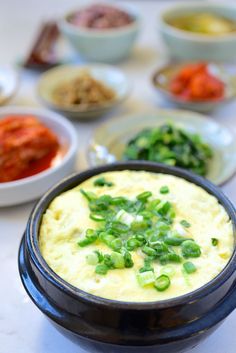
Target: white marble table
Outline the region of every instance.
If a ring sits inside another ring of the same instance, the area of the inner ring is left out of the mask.
[[[0,353],[83,353],[83,350],[59,334],[31,302],[23,289],[19,279],[17,265],[17,253],[20,240],[33,203],[14,207],[0,209],[0,261],[1,267],[0,304]],[[163,104],[155,96],[149,82],[150,75],[155,67],[164,59],[165,55],[157,34],[156,25],[156,14],[162,7],[166,5],[166,1],[129,1],[139,8],[143,18],[142,32],[132,57],[119,65],[126,73],[133,84],[133,90],[131,96],[124,105],[113,114],[118,115],[148,109]],[[29,48],[38,26],[44,18],[54,18],[61,15],[65,11],[75,7],[80,2],[75,0],[26,0],[22,1],[16,0],[0,0],[0,64],[14,64],[22,59]],[[236,325],[236,312],[234,312],[214,334],[197,348],[193,349],[190,353],[235,353],[236,341],[235,329]],[[18,93],[12,103],[13,105],[38,106],[34,85],[37,79],[37,75],[27,72],[21,72],[21,82]],[[99,122],[90,123],[75,123],[80,145],[78,169],[86,168],[85,150],[90,136]],[[231,129],[236,134],[236,101],[214,114],[212,118],[220,122]],[[223,189],[233,202],[236,202],[236,176]],[[61,42],[61,50],[64,58],[70,55],[68,48]]]

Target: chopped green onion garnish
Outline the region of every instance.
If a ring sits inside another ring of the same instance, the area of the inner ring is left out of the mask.
[[[104,264],[110,269],[114,268],[114,264],[110,254],[105,254],[104,257]]]
[[[91,253],[90,255],[89,253],[86,257],[87,263],[90,265],[97,265],[99,263],[99,259],[97,254],[95,253]]]
[[[160,276],[156,279],[154,283],[154,287],[159,291],[165,291],[170,285],[170,280],[168,276],[166,275],[162,275]]]
[[[82,189],[80,189],[81,194],[86,198],[89,202],[96,199],[96,195],[94,193],[90,192],[86,192]]]
[[[99,237],[102,241],[103,242],[110,247],[110,245],[112,242],[112,241],[116,239],[116,237],[112,235],[105,232],[101,232],[99,235]]]
[[[216,238],[211,238],[211,241],[213,246],[217,246],[219,242],[220,241]]]
[[[155,250],[157,258],[158,257],[168,254],[169,250],[168,246],[164,243],[160,243],[162,242],[159,243],[154,245],[153,247]]]
[[[122,240],[119,238],[115,238],[117,239],[113,239],[109,244],[109,245],[113,250],[117,251],[121,249],[122,247]]]
[[[78,240],[78,244],[80,247],[84,247],[91,244],[96,241],[98,236],[97,235],[96,233],[95,235],[95,231],[93,234],[89,235],[87,235],[88,233],[88,229],[86,235],[86,237],[85,238],[79,241]]]
[[[132,251],[139,247],[140,245],[140,241],[134,237],[130,238],[127,241],[126,246],[127,250]]]
[[[157,212],[161,215],[163,216],[167,215],[168,211],[171,209],[172,205],[171,206],[170,202],[166,201],[167,202],[163,201],[160,201],[162,202],[158,204],[156,208]]]
[[[144,266],[141,268],[139,270],[140,273],[150,271],[154,272],[154,270],[152,266],[151,265],[152,260],[148,257],[147,256],[144,260]]]
[[[167,253],[169,254],[162,255],[159,259],[159,260],[162,265],[166,265],[168,263],[180,263],[181,261],[181,257],[178,255],[174,253]]]
[[[131,252],[138,249],[146,255],[144,259],[144,265],[139,270],[137,277],[141,286],[145,286],[152,283],[158,291],[166,290],[170,284],[170,278],[175,274],[174,267],[166,266],[160,270],[161,276],[155,280],[154,273],[154,262],[158,262],[162,265],[166,265],[169,263],[181,263],[183,258],[197,257],[201,255],[201,251],[199,245],[192,240],[180,235],[183,230],[180,225],[180,231],[173,230],[172,226],[175,216],[175,211],[173,205],[168,201],[158,199],[148,200],[152,196],[152,192],[146,191],[136,196],[135,200],[130,200],[124,197],[113,197],[109,195],[104,195],[97,197],[93,193],[80,190],[83,196],[88,200],[88,204],[90,211],[90,218],[97,222],[96,229],[87,229],[85,237],[78,242],[79,246],[83,247],[93,243],[96,241],[104,244],[114,251],[110,254],[103,254],[97,250],[86,256],[88,264],[95,266],[95,273],[104,275],[110,270],[129,268],[134,266]],[[192,263],[187,261],[183,265],[182,271],[184,276],[195,271],[196,267]],[[94,181],[94,186],[112,186],[102,177]],[[160,193],[168,193],[169,189],[166,185],[160,189]],[[180,223],[187,228],[191,225],[183,219]],[[217,243],[218,239],[212,238],[212,245]],[[174,252],[173,247],[179,247]]]
[[[114,266],[116,269],[120,269],[125,267],[125,263],[124,258],[121,254],[117,252],[112,252],[110,256]]]
[[[156,207],[161,201],[160,199],[156,199],[151,201],[147,204],[146,209],[152,211],[156,209]]]
[[[146,202],[148,198],[152,196],[152,192],[148,191],[146,191],[140,194],[136,197],[138,201],[139,200],[143,202]]]
[[[112,198],[112,202],[111,200],[112,205],[118,205],[116,206],[122,205],[127,202],[127,199],[126,198],[122,196],[120,196]]]
[[[129,226],[128,226],[125,224],[121,222],[115,221],[116,222],[112,222],[109,226],[109,229],[114,232],[119,234],[122,233],[127,233],[129,230]]]
[[[160,193],[162,194],[166,194],[169,193],[169,189],[168,186],[162,186],[160,189]]]
[[[183,265],[184,270],[189,274],[196,272],[197,269],[195,265],[191,262],[185,262]]]
[[[188,258],[195,258],[200,256],[201,254],[201,250],[199,245],[197,244],[192,240],[186,240],[181,244],[181,248],[183,257]]]
[[[125,266],[126,268],[130,268],[133,267],[134,263],[132,259],[131,255],[127,250],[124,254],[124,258]]]
[[[156,256],[156,252],[155,249],[152,248],[148,246],[144,246],[142,249],[142,252],[150,256]]]
[[[142,221],[133,221],[131,225],[131,230],[134,232],[141,232],[148,228],[150,224],[149,223],[148,221],[144,220]],[[143,214],[142,216],[144,217]]]
[[[177,232],[173,231],[164,238],[164,241],[167,245],[178,246],[184,242],[182,241],[186,241],[186,238],[179,235]]]
[[[103,216],[99,214],[95,214],[91,213],[90,216],[91,219],[98,222],[105,221],[105,220],[104,216]]]
[[[147,272],[138,273],[137,275],[137,279],[140,286],[143,287],[150,284],[154,283],[155,279],[154,274],[152,271],[145,271]]]
[[[98,257],[98,261],[99,263],[102,262],[104,257],[103,256],[101,252],[97,250],[94,251],[94,252],[97,256]]]
[[[134,237],[139,241],[140,245],[141,246],[144,242],[145,244],[145,237],[143,235],[139,234],[138,234]]]
[[[181,220],[180,223],[180,224],[186,228],[188,228],[192,225],[190,223],[185,220]]]
[[[98,264],[95,269],[95,272],[98,274],[104,275],[107,274],[107,273],[109,269],[110,268],[106,265],[104,264]]]
[[[101,187],[106,186],[110,187],[114,185],[112,182],[105,181],[107,180],[103,177],[101,177],[97,179],[94,181],[94,186],[96,186]]]

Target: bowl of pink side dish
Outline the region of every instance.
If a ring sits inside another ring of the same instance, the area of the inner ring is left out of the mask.
[[[127,57],[131,50],[137,37],[139,29],[139,20],[137,14],[125,7],[123,8],[117,8],[113,6],[105,4],[103,5],[95,4],[78,10],[65,15],[59,23],[60,30],[65,37],[80,56],[91,61],[104,62],[115,62]]]

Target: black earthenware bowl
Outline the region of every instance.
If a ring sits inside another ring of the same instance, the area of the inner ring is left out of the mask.
[[[218,325],[236,308],[236,251],[223,271],[214,279],[204,286],[188,294],[176,298],[163,301],[143,303],[121,302],[97,297],[74,287],[63,280],[52,271],[41,256],[38,243],[38,232],[43,213],[54,198],[61,193],[75,186],[94,175],[107,171],[122,170],[144,170],[157,173],[169,174],[181,177],[200,186],[218,199],[228,213],[233,223],[235,236],[236,217],[234,207],[221,191],[207,180],[180,169],[152,163],[138,162],[127,162],[108,165],[92,169],[65,179],[49,191],[36,205],[29,219],[25,234],[22,240],[19,252],[19,268],[21,278],[26,290],[31,298],[38,307],[65,335],[77,340],[81,346],[87,348],[89,352],[122,353],[177,353],[193,347],[215,330]]]

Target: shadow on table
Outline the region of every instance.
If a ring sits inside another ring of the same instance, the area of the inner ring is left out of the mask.
[[[56,329],[45,317],[42,320],[41,332],[38,333],[38,340],[39,340],[36,345],[37,349],[34,353],[85,353],[86,351],[81,348],[76,344],[71,341],[64,336],[58,331]]]

